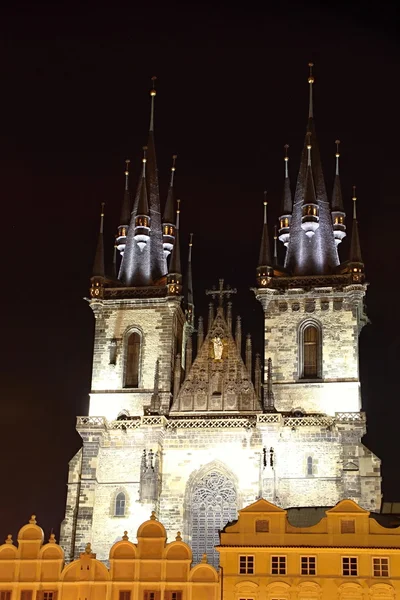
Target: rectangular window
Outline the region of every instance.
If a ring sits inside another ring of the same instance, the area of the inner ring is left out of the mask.
[[[239,558],[239,573],[242,574],[254,574],[254,556],[248,555],[241,555]]]
[[[301,575],[316,575],[316,557],[314,556],[302,556],[301,559]]]
[[[376,577],[389,577],[389,559],[385,557],[379,557],[377,558],[373,558],[373,576]]]
[[[124,591],[119,591],[119,600],[130,600],[131,596],[131,591],[122,590]]]
[[[44,591],[43,594],[43,600],[55,600],[56,594],[54,591]]]
[[[166,600],[182,600],[182,592],[180,591],[173,591],[168,593],[170,594],[166,596]]]
[[[269,521],[267,520],[257,520],[256,523],[256,532],[269,532]]]
[[[342,575],[345,576],[357,576],[358,574],[358,561],[357,557],[342,557]]]
[[[144,593],[143,600],[160,600],[160,591],[144,591]]]
[[[285,575],[286,573],[286,556],[272,556],[271,559],[271,574],[274,575]]]
[[[3,590],[1,591],[0,592],[0,600],[10,600],[11,598],[11,591],[7,590]]]
[[[341,533],[355,533],[355,521],[353,520],[341,520]]]
[[[23,590],[21,591],[20,600],[32,600],[33,595],[33,591],[31,590]]]

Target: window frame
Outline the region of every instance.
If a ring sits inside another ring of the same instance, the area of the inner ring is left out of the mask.
[[[340,522],[340,533],[343,534],[347,534],[351,535],[356,533],[356,523],[355,519],[341,519]],[[351,531],[344,531],[343,529],[348,526],[350,525],[350,523],[352,524]]]
[[[5,589],[1,589],[0,592],[0,598],[3,600],[11,600],[12,596],[12,590]]]
[[[131,590],[119,590],[118,593],[118,599],[121,600],[131,600],[132,594]],[[127,594],[128,595],[127,597],[123,596]]]
[[[388,556],[373,556],[372,559],[372,576],[378,578],[386,578],[390,577],[390,561]],[[387,575],[383,575],[382,572],[382,566],[381,561],[386,559],[387,563]],[[375,574],[375,568],[374,561],[376,560],[380,561],[379,568],[380,572],[379,576]]]
[[[281,576],[282,575],[286,575],[287,573],[287,555],[281,555],[283,554],[277,555],[275,554],[270,556],[270,571],[271,575]],[[277,563],[277,568],[278,572],[277,573],[273,573],[273,559],[278,559]],[[284,561],[284,572],[281,572],[281,559],[285,560]]]
[[[346,555],[341,557],[341,562],[342,570],[341,568],[342,576],[345,577],[358,577],[358,570],[359,572],[358,565],[358,557],[356,556],[350,556]],[[356,561],[356,573],[351,573],[351,563],[352,559]],[[344,572],[345,569],[344,560],[348,560],[349,562],[348,568],[349,572],[350,573],[346,574]]]
[[[301,555],[300,558],[300,575],[303,576],[316,576],[317,574],[317,556],[315,555]],[[314,561],[314,573],[310,573],[310,568],[309,559],[313,559]],[[307,559],[307,573],[303,573],[303,563],[302,565],[303,559]]]
[[[255,555],[253,554],[242,554],[238,556],[238,571],[239,575],[254,575],[255,573]],[[243,557],[246,561],[246,565],[245,567],[241,567],[241,560]],[[252,566],[250,568],[249,566],[249,559],[252,559]],[[241,568],[245,568],[245,572],[241,572]],[[248,569],[251,568],[251,571]]]
[[[121,491],[118,491],[115,497],[114,504],[114,516],[122,518],[127,516],[126,515],[127,501],[126,494],[125,492],[120,490]],[[120,495],[123,495],[123,504],[124,502],[123,509],[123,513],[121,514],[120,515],[117,511],[117,505],[118,499]]]
[[[269,524],[270,526],[270,520],[268,519],[257,519],[255,522],[255,533],[269,533],[270,531]],[[259,529],[257,528],[259,523],[266,523],[266,528],[264,529]]]
[[[124,353],[123,378],[122,385],[123,389],[127,389],[134,390],[142,388],[142,365],[143,345],[144,339],[143,332],[137,326],[133,326],[126,331],[124,335]],[[138,364],[137,380],[138,382],[136,386],[127,385],[128,365],[128,360],[129,338],[134,334],[138,335],[139,341]]]
[[[302,381],[319,381],[323,379],[323,371],[322,350],[323,344],[322,327],[321,323],[314,319],[310,319],[308,318],[300,323],[298,329],[298,379]],[[304,344],[304,337],[305,331],[310,327],[314,327],[317,332],[317,342],[316,355],[317,363],[316,376],[304,376],[304,361],[305,357]]]

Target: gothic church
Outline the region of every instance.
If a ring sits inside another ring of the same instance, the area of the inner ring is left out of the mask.
[[[281,216],[272,251],[268,234],[266,202],[258,265],[254,265],[256,286],[253,290],[264,311],[264,356],[253,359],[250,339],[242,340],[240,319],[233,323],[230,296],[236,291],[221,285],[213,291],[206,327],[201,318],[195,321],[190,248],[186,281],[182,281],[179,229],[179,207],[174,199],[174,164],[162,218],[154,138],[155,88],[151,90],[151,115],[148,142],[143,152],[141,177],[131,202],[128,163],[120,222],[117,231],[113,275],[104,273],[103,214],[92,276],[90,305],[96,319],[89,415],[77,417],[77,429],[82,439],[82,447],[70,462],[66,512],[60,537],[67,559],[77,558],[89,541],[101,560],[107,560],[109,546],[127,530],[132,534],[154,509],[172,540],[180,529],[184,540],[192,547],[194,563],[206,552],[210,562],[217,563],[218,530],[237,517],[237,510],[262,497],[282,507],[333,506],[342,498],[350,498],[369,511],[380,510],[380,460],[361,443],[366,430],[365,416],[361,409],[358,358],[358,336],[366,320],[363,301],[366,290],[363,262],[359,243],[355,192],[349,256],[340,261],[338,248],[347,231],[339,174],[339,150],[336,155],[336,172],[332,196],[328,200],[318,148],[313,115],[313,74],[309,71],[309,115],[294,197],[290,185],[286,155]],[[283,266],[277,262],[277,238],[287,247]]]

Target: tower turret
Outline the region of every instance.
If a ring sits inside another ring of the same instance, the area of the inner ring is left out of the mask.
[[[273,268],[272,264],[269,239],[267,221],[267,201],[266,199],[267,193],[265,190],[264,195],[264,218],[262,235],[257,272],[257,279],[258,285],[263,287],[267,285],[273,275]]]
[[[284,161],[285,167],[285,174],[283,195],[282,204],[282,214],[279,218],[279,238],[287,248],[290,237],[290,227],[292,216],[292,199],[288,169],[288,164],[289,160],[288,153],[289,144],[284,145],[285,151]]]
[[[104,211],[105,203],[101,204],[100,226],[95,258],[93,266],[91,281],[91,288],[90,293],[92,298],[102,298],[103,294],[105,275],[104,250],[103,228],[104,222]]]
[[[146,179],[146,164],[147,160],[146,156],[147,148],[146,146],[143,147],[142,172],[142,178],[139,199],[135,220],[134,239],[142,252],[150,238],[150,216],[147,196]]]
[[[356,187],[353,185],[353,220],[351,240],[349,256],[349,268],[354,282],[361,283],[364,279],[364,265],[362,257],[359,236],[356,208],[356,203],[357,199],[356,194]]]
[[[131,197],[129,187],[129,167],[130,161],[128,158],[125,162],[125,183],[124,196],[121,210],[120,223],[117,234],[116,239],[116,246],[122,257],[124,252],[126,244],[126,238],[128,230],[131,217]]]
[[[311,161],[311,134],[309,131],[308,136],[308,140],[307,147],[308,157],[306,177],[306,186],[302,209],[301,227],[308,238],[313,237],[319,226],[319,208],[316,196]]]
[[[172,250],[169,271],[167,278],[168,293],[171,295],[180,295],[182,291],[182,273],[181,269],[180,246],[179,230],[180,210],[180,201],[178,198],[177,202],[175,236],[175,242]]]
[[[332,220],[334,232],[335,242],[337,246],[339,245],[346,235],[345,214],[343,204],[340,181],[339,170],[339,156],[340,158],[339,148],[340,140],[335,140],[336,148],[336,167],[332,198]]]
[[[168,258],[172,250],[174,244],[175,238],[174,208],[174,175],[176,168],[175,166],[177,155],[173,155],[173,161],[171,169],[171,175],[166,204],[165,207],[162,224],[163,228],[163,246],[165,258]]]

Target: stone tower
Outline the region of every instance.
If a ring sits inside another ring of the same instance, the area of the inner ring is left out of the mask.
[[[347,496],[371,511],[380,509],[380,461],[362,443],[366,424],[360,401],[358,366],[358,336],[365,321],[363,300],[366,289],[355,208],[355,197],[349,260],[339,261],[338,246],[346,233],[345,216],[340,188],[338,148],[334,191],[331,204],[327,198],[314,125],[312,98],[313,76],[310,72],[310,110],[295,194],[292,200],[286,151],[283,203],[278,236],[287,248],[284,267],[278,264],[276,248],[271,259],[266,202],[255,294],[263,306],[265,339],[263,378],[260,355],[253,358],[251,336],[246,336],[243,359],[240,316],[233,326],[231,298],[236,290],[223,286],[206,292],[211,296],[206,332],[201,317],[194,340],[194,308],[190,250],[186,281],[182,282],[179,228],[179,204],[175,219],[174,182],[175,156],[166,206],[161,219],[154,137],[154,87],[151,92],[151,122],[148,142],[143,154],[142,172],[133,203],[130,196],[127,164],[124,198],[116,245],[122,257],[117,275],[110,277],[105,274],[102,226],[103,212],[92,279],[90,304],[96,319],[92,384],[89,415],[78,417],[76,425],[84,444],[70,464],[66,513],[60,540],[69,558],[76,557],[90,540],[100,559],[107,560],[107,548],[127,530],[133,533],[154,509],[171,537],[179,530],[192,548],[195,563],[205,551],[216,565],[218,532],[227,522],[236,518],[238,509],[262,497],[285,508],[300,506],[331,506]]]

